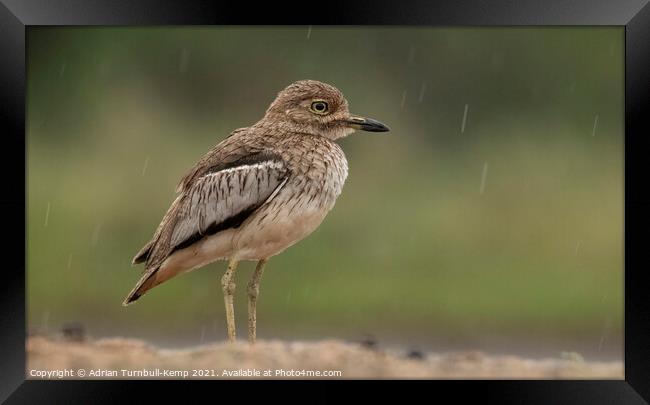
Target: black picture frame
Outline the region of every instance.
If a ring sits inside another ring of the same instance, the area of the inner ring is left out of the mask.
[[[647,236],[650,223],[646,154],[650,149],[650,8],[647,0],[548,1],[466,0],[393,2],[362,1],[298,3],[288,3],[180,1],[40,0],[0,0],[0,118],[2,122],[2,157],[0,167],[4,174],[0,205],[3,221],[2,235],[4,260],[0,285],[0,399],[12,403],[51,403],[142,402],[135,399],[169,394],[181,387],[182,382],[157,382],[143,381],[38,381],[25,379],[25,319],[26,209],[25,62],[26,32],[30,27],[44,25],[92,25],[297,24],[339,24],[468,26],[495,25],[604,25],[625,27],[625,298],[625,379],[618,381],[536,381],[532,380],[484,381],[413,381],[393,390],[392,384],[367,384],[359,395],[366,400],[371,394],[404,398],[414,390],[426,390],[433,400],[437,397],[461,401],[471,398],[500,403],[540,404],[545,403],[598,404],[647,403],[650,399],[650,306],[644,281]],[[219,391],[227,386],[240,393],[242,381],[192,381],[193,387],[203,387],[216,401],[223,397]],[[333,390],[313,387],[314,382],[296,382],[312,393],[312,400],[342,400],[341,396]],[[260,381],[265,387],[245,394],[257,393],[267,396],[272,387],[282,386],[279,395],[300,400],[298,391],[287,391],[286,382]],[[350,388],[350,381],[327,381],[328,387]],[[184,399],[189,392],[185,387],[180,394]],[[355,394],[346,394],[345,399],[351,400]]]

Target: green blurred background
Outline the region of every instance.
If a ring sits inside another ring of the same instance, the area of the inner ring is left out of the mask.
[[[225,317],[219,280],[226,264],[213,264],[155,288],[134,306],[122,308],[121,301],[141,275],[129,260],[150,237],[174,197],[175,184],[197,159],[234,129],[257,122],[279,90],[294,81],[307,78],[329,82],[344,91],[353,112],[375,118],[392,127],[390,134],[357,133],[341,141],[351,166],[348,181],[333,211],[314,234],[270,261],[261,287],[258,332],[262,339],[376,338],[381,343],[437,350],[473,349],[547,357],[573,350],[591,358],[622,358],[623,292],[623,33],[622,27],[382,28],[299,26],[289,27],[30,28],[28,34],[28,226],[28,323],[31,330],[56,331],[64,322],[81,321],[92,336],[133,336],[168,346],[205,343],[225,338]],[[236,311],[240,336],[245,336],[246,308],[244,287],[254,265],[246,263],[239,269]]]

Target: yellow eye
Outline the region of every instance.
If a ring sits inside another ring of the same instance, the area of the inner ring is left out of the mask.
[[[311,104],[310,108],[312,112],[323,115],[328,113],[329,107],[327,103],[327,102],[320,100],[319,101],[315,101]]]

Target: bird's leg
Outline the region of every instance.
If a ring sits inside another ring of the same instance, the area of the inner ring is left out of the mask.
[[[258,262],[253,275],[248,284],[248,314],[249,340],[250,344],[254,344],[256,340],[256,305],[259,292],[259,286],[267,259],[263,259]]]
[[[234,298],[235,288],[234,275],[237,267],[238,261],[231,259],[229,262],[227,270],[221,279],[222,289],[224,294],[224,298],[226,310],[228,337],[230,342],[234,342],[236,337],[234,310]]]

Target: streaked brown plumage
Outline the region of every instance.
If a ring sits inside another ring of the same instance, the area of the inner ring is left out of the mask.
[[[155,286],[177,275],[217,260],[229,260],[228,270],[222,279],[228,322],[228,332],[231,342],[235,337],[232,298],[235,287],[233,278],[237,263],[242,260],[258,260],[258,265],[249,285],[249,340],[255,341],[255,306],[259,289],[259,282],[266,260],[307,236],[320,224],[340,193],[347,176],[347,163],[344,153],[334,141],[359,129],[377,132],[388,131],[387,127],[377,121],[351,115],[348,110],[348,103],[337,88],[317,81],[303,80],[292,84],[280,92],[262,119],[251,127],[238,129],[208,152],[182,179],[177,188],[178,196],[167,212],[152,238],[134,258],[133,263],[145,263],[144,274],[125,300],[124,305],[131,303]]]

